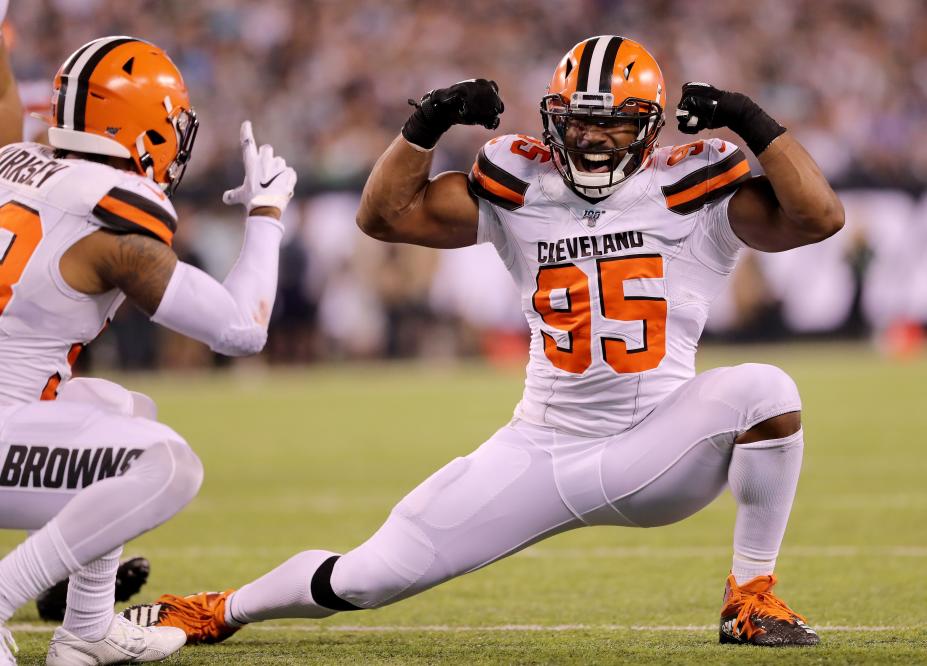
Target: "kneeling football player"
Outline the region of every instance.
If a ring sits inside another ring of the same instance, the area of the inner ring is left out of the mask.
[[[5,624],[19,607],[68,576],[67,610],[51,641],[47,665],[137,663],[163,659],[184,645],[185,633],[173,628],[142,628],[113,613],[115,583],[122,545],[174,516],[196,495],[203,475],[201,462],[181,435],[156,420],[156,407],[149,398],[102,379],[71,379],[71,366],[83,347],[101,331],[127,297],[160,324],[207,344],[216,352],[236,356],[256,353],[263,348],[276,287],[282,213],[292,195],[297,176],[269,146],[255,147],[250,124],[244,122],[240,135],[245,171],[244,185],[225,193],[225,203],[244,205],[248,213],[240,256],[223,283],[178,260],[171,247],[177,220],[170,198],[185,171],[199,126],[180,72],[160,48],[132,37],[105,37],[82,46],[65,61],[55,78],[49,146],[18,142],[0,148],[0,508],[0,528],[32,531],[29,537],[0,561],[0,665],[15,664],[15,642]]]

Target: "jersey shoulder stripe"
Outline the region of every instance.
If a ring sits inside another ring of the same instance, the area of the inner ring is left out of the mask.
[[[176,219],[169,211],[150,199],[129,190],[118,187],[112,187],[93,209],[93,214],[105,228],[122,233],[140,233],[152,236],[171,246],[176,226]]]
[[[510,173],[489,160],[484,147],[479,152],[476,160],[470,172],[468,181],[470,190],[476,197],[483,199],[490,203],[510,211],[516,210],[525,205],[525,195],[529,187],[529,183]]]
[[[740,185],[751,177],[750,168],[745,155],[740,149],[735,149],[731,154],[718,162],[695,170],[673,184],[661,187],[668,209],[683,216],[701,209],[706,203],[720,198],[736,190]]]

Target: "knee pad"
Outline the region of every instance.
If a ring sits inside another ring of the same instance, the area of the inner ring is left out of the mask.
[[[436,550],[428,536],[411,521],[394,510],[386,522],[367,542],[342,556],[336,564],[331,577],[331,586],[338,597],[360,608],[372,609],[397,601],[429,587],[427,574],[435,562]]]
[[[159,502],[175,507],[174,513],[187,504],[197,494],[203,479],[203,467],[199,458],[183,440],[168,439],[151,445],[139,458],[132,463],[126,474],[137,476],[140,483],[150,486],[152,492],[160,493]]]
[[[169,441],[165,444],[170,450],[176,462],[174,474],[170,482],[171,493],[185,504],[192,500],[200,489],[204,476],[204,470],[201,460],[188,444],[182,441]]]
[[[701,389],[701,396],[724,403],[739,413],[738,429],[742,431],[772,417],[801,409],[801,399],[796,385],[790,376],[778,367],[766,364],[747,363],[719,369]]]

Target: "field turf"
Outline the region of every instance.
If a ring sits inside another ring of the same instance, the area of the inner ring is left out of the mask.
[[[682,524],[651,530],[591,528],[556,537],[511,558],[399,604],[375,611],[341,614],[323,621],[278,621],[249,627],[223,645],[184,648],[172,664],[660,663],[916,664],[927,658],[927,359],[902,364],[883,360],[864,346],[712,347],[700,354],[700,369],[750,360],[776,363],[792,374],[803,393],[806,448],[803,476],[778,566],[780,594],[821,631],[822,645],[815,649],[769,650],[717,645],[717,621],[724,578],[729,567],[734,504],[728,494]],[[201,494],[179,517],[127,546],[126,554],[144,554],[152,560],[152,578],[137,600],[150,599],[163,592],[184,593],[242,585],[302,549],[321,547],[342,552],[369,536],[406,491],[452,457],[469,452],[507,421],[521,391],[521,369],[501,371],[474,364],[441,366],[407,365],[339,366],[280,372],[255,369],[208,376],[123,377],[126,386],[150,393],[160,405],[162,419],[184,435],[203,458],[208,473]],[[53,626],[40,623],[31,602],[12,619],[22,664],[41,664]],[[0,553],[12,547],[23,535],[0,533]]]

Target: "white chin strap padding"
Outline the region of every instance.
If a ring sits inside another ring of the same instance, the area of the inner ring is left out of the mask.
[[[572,173],[574,184],[578,189],[584,190],[586,194],[606,195],[612,193],[627,177],[623,170],[633,157],[631,152],[626,153],[614,170],[602,173],[591,173],[580,171],[573,162],[572,158],[567,151],[567,157]],[[640,140],[646,135],[649,125],[644,126],[636,137],[636,141]],[[597,190],[593,193],[587,190]]]
[[[141,162],[147,154],[144,144],[144,140],[145,132],[141,132],[136,139],[135,146]],[[153,166],[148,166],[146,169],[146,176],[154,180],[154,171]]]

